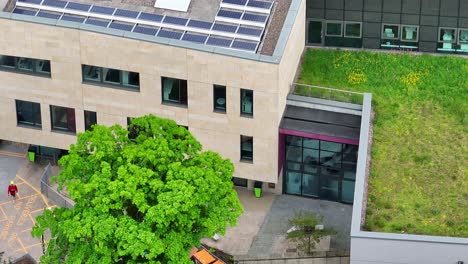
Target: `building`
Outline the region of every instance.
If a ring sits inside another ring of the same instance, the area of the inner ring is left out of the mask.
[[[307,7],[306,40],[308,45],[336,46],[361,48],[417,51],[462,54],[468,54],[468,0],[307,0]]]

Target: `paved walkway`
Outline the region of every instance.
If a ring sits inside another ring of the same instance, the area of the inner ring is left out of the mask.
[[[253,242],[247,255],[256,257],[265,256],[282,256],[285,252],[285,241],[286,231],[291,227],[288,222],[298,211],[310,211],[316,214],[323,216],[323,223],[325,228],[332,228],[338,233],[331,237],[330,249],[341,250],[350,250],[350,233],[352,210],[352,205],[347,205],[339,203],[287,195],[281,195],[276,197],[266,218],[258,234]]]
[[[32,237],[30,233],[35,223],[35,217],[42,213],[44,209],[50,206],[54,208],[40,192],[40,177],[42,173],[43,167],[29,162],[26,158],[26,149],[20,146],[4,144],[0,146],[0,192],[4,194],[0,194],[0,252],[5,251],[4,259],[15,259],[28,253],[37,261],[42,254],[42,246],[41,239]],[[19,194],[15,200],[11,197],[7,196],[7,186],[12,179],[19,188]]]

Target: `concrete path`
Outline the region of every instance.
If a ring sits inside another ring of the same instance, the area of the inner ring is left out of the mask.
[[[315,213],[324,217],[323,222],[325,228],[332,228],[338,233],[332,236],[331,241],[330,249],[341,250],[349,250],[350,246],[350,230],[351,224],[352,206],[334,202],[326,201],[286,195],[282,195],[276,197],[266,218],[258,234],[253,242],[247,255],[254,257],[263,257],[280,256],[284,254],[284,249],[280,244],[284,244],[286,232],[291,227],[288,222],[298,211],[310,211]]]
[[[43,167],[29,162],[26,158],[26,149],[21,146],[6,144],[0,145],[0,252],[5,251],[4,259],[15,259],[28,253],[37,261],[42,254],[42,246],[41,239],[33,238],[30,233],[35,223],[35,217],[42,213],[44,209],[50,206],[54,208],[40,192],[40,177],[42,173]],[[10,180],[14,180],[19,190],[16,200],[11,197],[7,196],[7,188]]]
[[[203,239],[202,242],[207,245],[218,249],[232,255],[243,255],[247,254],[254,239],[261,227],[274,199],[275,195],[270,193],[263,193],[261,198],[255,198],[254,195],[253,190],[248,190],[244,188],[237,189],[239,199],[243,206],[244,210],[244,214],[240,216],[237,222],[237,226],[228,228],[226,234],[217,241],[210,238]]]

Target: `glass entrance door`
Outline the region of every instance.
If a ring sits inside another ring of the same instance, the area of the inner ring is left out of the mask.
[[[322,21],[314,21],[312,20],[308,22],[308,35],[307,33],[308,38],[307,40],[309,44],[322,44]]]

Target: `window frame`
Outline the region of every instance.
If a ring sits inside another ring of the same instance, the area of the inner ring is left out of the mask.
[[[352,38],[361,39],[362,37],[362,22],[354,21],[344,21],[344,27],[343,25],[344,30],[343,35],[345,38]],[[347,36],[347,32],[346,27],[348,24],[359,24],[359,36]]]
[[[0,54],[0,56],[11,57],[14,59],[14,65],[13,67],[0,64],[0,70],[4,71],[17,73],[36,76],[45,77],[51,78],[51,61],[49,60],[24,57],[20,57],[11,55],[6,55]],[[31,60],[32,62],[31,66],[32,68],[31,70],[27,70],[23,69],[20,68],[20,64],[19,61],[22,60]],[[49,67],[49,72],[45,71],[38,71],[39,63],[44,62],[48,63]]]
[[[82,64],[82,83],[87,84],[91,84],[95,85],[98,84],[101,86],[108,87],[117,88],[125,90],[139,92],[140,90],[140,74],[141,73],[127,70],[123,70],[92,65],[86,64]],[[119,75],[119,83],[106,81],[104,75],[105,69],[107,74],[110,70],[117,71]],[[128,75],[132,74],[136,74],[137,78],[138,85],[128,84],[124,84],[123,77],[124,73],[128,73]],[[94,67],[98,73],[98,80],[85,77],[90,75],[84,72],[86,67],[93,67],[88,70],[91,71]]]
[[[85,131],[91,131],[93,130],[92,126],[97,124],[97,112],[93,111],[84,110],[84,119]],[[88,128],[87,121],[87,113],[90,114],[94,114],[94,124],[92,120],[90,120],[90,124]]]
[[[253,117],[254,113],[254,91],[249,89],[245,89],[241,88],[240,91],[240,112],[241,116],[252,117]],[[245,111],[244,110],[244,92],[250,92],[251,94],[251,111],[250,113]]]
[[[161,100],[162,104],[176,105],[181,106],[188,106],[188,81],[183,79],[175,78],[171,77],[161,76]],[[179,98],[180,99],[176,100],[169,99],[169,95],[172,91],[172,87],[168,95],[167,94],[168,98],[166,101],[165,96],[165,92],[164,81],[167,79],[171,79],[177,81],[178,85],[178,90]],[[185,101],[183,101],[183,95],[184,93],[181,92],[181,88],[184,88],[181,84],[181,83],[185,82],[185,97]]]
[[[17,126],[25,127],[29,127],[33,128],[42,129],[42,117],[41,104],[36,102],[27,101],[16,99],[15,100],[15,106],[16,112]],[[34,119],[32,123],[31,122],[27,123],[18,119],[18,103],[27,103],[31,105],[31,110],[30,112],[34,115]],[[38,106],[39,112],[34,112],[34,105]],[[38,116],[36,115],[39,114]]]
[[[468,45],[468,38],[462,42],[461,41],[461,37],[460,39],[461,33],[462,31],[466,31],[467,33],[467,38],[468,36],[468,28],[458,28],[457,37],[457,44],[460,45]]]
[[[324,24],[325,20],[324,19],[308,18],[306,20],[306,37],[305,41],[306,45],[315,46],[322,46],[324,43],[324,37],[325,39],[324,32],[325,27]],[[309,42],[309,32],[310,22],[320,22],[321,24],[321,42],[319,43],[313,43]]]
[[[400,41],[405,42],[410,42],[415,43],[419,42],[419,25],[413,25],[401,24],[401,26]],[[411,40],[403,39],[404,32],[403,34],[403,32],[405,27],[415,27],[416,29],[416,38],[415,40]]]
[[[233,176],[231,179],[231,182],[232,180],[234,186],[241,187],[248,187],[248,179],[237,177]]]
[[[222,113],[226,113],[227,109],[227,100],[226,91],[226,87],[227,86],[214,84],[213,87],[213,111],[215,112]],[[216,97],[216,90],[220,90],[218,89],[222,89],[224,93],[224,98],[222,97]],[[219,103],[218,102],[219,99],[224,99],[224,108],[220,107],[217,107],[217,105],[223,105]]]
[[[344,34],[343,29],[343,21],[333,20],[325,20],[325,37],[343,37]],[[340,24],[340,35],[330,34],[328,34],[328,24],[331,23]]]
[[[49,105],[50,114],[51,126],[51,130],[52,132],[56,132],[70,134],[76,134],[76,112],[74,108],[67,107],[55,105]],[[67,113],[65,114],[67,117],[66,123],[67,125],[67,129],[64,129],[56,126],[54,121],[54,117],[55,113],[53,110],[55,108],[63,108]],[[74,119],[73,120],[74,124],[71,126],[69,125],[71,121],[69,120],[68,119],[68,109],[73,110],[73,115]],[[70,127],[74,129],[70,130]]]
[[[401,27],[402,28],[400,24],[382,23],[381,34],[381,39],[398,40],[400,40],[401,31]],[[384,36],[384,32],[385,26],[397,26],[398,30],[398,32],[395,37],[391,38],[390,37],[386,37]]]
[[[240,135],[240,161],[251,162],[253,162],[253,154],[254,149],[253,142],[253,138],[252,136]],[[244,151],[250,151],[243,148],[245,143],[248,143],[250,140],[251,147],[250,154],[249,156],[243,155]]]
[[[449,43],[456,44],[458,39],[458,30],[457,28],[447,27],[439,27],[438,36],[438,43]],[[442,34],[441,35],[441,30],[444,30],[442,29],[454,30],[454,37],[452,41],[450,42],[445,41],[441,40]]]

